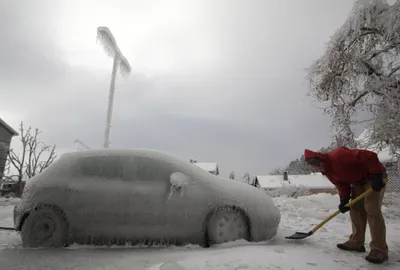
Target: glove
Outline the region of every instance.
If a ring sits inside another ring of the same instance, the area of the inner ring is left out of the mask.
[[[374,191],[379,192],[382,190],[385,185],[383,182],[383,174],[379,173],[375,174],[371,174],[370,176],[371,180],[371,187]]]
[[[350,208],[345,206],[350,200],[350,196],[344,196],[340,198],[340,203],[338,207],[340,212],[343,213],[345,213],[350,210]]]

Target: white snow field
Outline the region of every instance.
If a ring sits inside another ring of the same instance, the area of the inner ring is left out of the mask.
[[[296,199],[283,197],[273,198],[281,211],[282,219],[278,235],[270,242],[251,243],[240,241],[220,245],[206,249],[196,246],[174,247],[98,247],[74,245],[64,249],[22,249],[19,234],[11,231],[0,231],[0,269],[130,269],[175,270],[183,269],[188,270],[213,269],[224,270],[263,269],[298,270],[321,269],[325,270],[390,269],[400,269],[400,194],[386,194],[385,202],[383,208],[387,226],[387,238],[390,251],[389,261],[381,265],[370,264],[364,258],[367,254],[356,254],[336,249],[336,243],[345,241],[349,235],[351,226],[348,215],[340,215],[336,217],[313,235],[303,240],[288,240],[284,237],[298,231],[307,232],[331,213],[337,209],[338,200],[337,195],[322,194],[300,197]],[[0,198],[0,226],[12,226],[12,207],[18,200]],[[367,231],[367,243],[371,239]]]

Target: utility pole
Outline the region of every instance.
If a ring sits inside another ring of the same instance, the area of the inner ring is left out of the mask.
[[[120,50],[116,42],[114,37],[111,32],[107,27],[98,27],[97,32],[97,40],[101,45],[108,56],[113,58],[113,66],[110,85],[109,92],[108,104],[106,122],[103,148],[109,148],[110,144],[110,136],[112,124],[112,118],[114,98],[115,88],[115,83],[117,71],[120,71],[121,76],[129,75],[131,71],[131,67],[129,63]]]

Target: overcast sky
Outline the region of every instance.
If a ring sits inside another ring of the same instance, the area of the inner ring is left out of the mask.
[[[246,171],[253,175],[269,173],[275,167],[282,166],[301,155],[305,148],[317,149],[330,143],[330,119],[323,115],[317,104],[307,97],[308,84],[304,77],[306,68],[323,53],[326,41],[345,20],[354,1],[346,0],[223,0],[116,1],[38,0],[0,0],[0,116],[17,130],[20,121],[43,130],[42,138],[48,143],[55,143],[61,151],[75,151],[74,140],[79,139],[94,148],[102,147],[112,62],[96,42],[97,26],[107,26],[114,35],[121,50],[132,66],[132,73],[125,79],[118,76],[117,80],[111,140],[113,148],[151,148],[163,150],[181,158],[217,162],[223,175],[228,176],[232,169],[241,177]],[[12,146],[17,147],[16,137]]]

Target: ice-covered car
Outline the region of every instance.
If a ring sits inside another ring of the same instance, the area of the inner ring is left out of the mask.
[[[111,149],[100,149],[65,154],[42,173],[27,181],[20,203],[14,210],[14,219],[15,229],[21,232],[22,244],[27,247],[57,247],[66,246],[74,242],[81,244],[172,244],[179,245],[192,243],[206,246],[242,239],[250,241],[261,241],[270,239],[276,235],[280,220],[280,212],[268,195],[260,189],[241,182],[216,176],[188,162],[183,161],[159,151],[144,149],[117,150]]]

